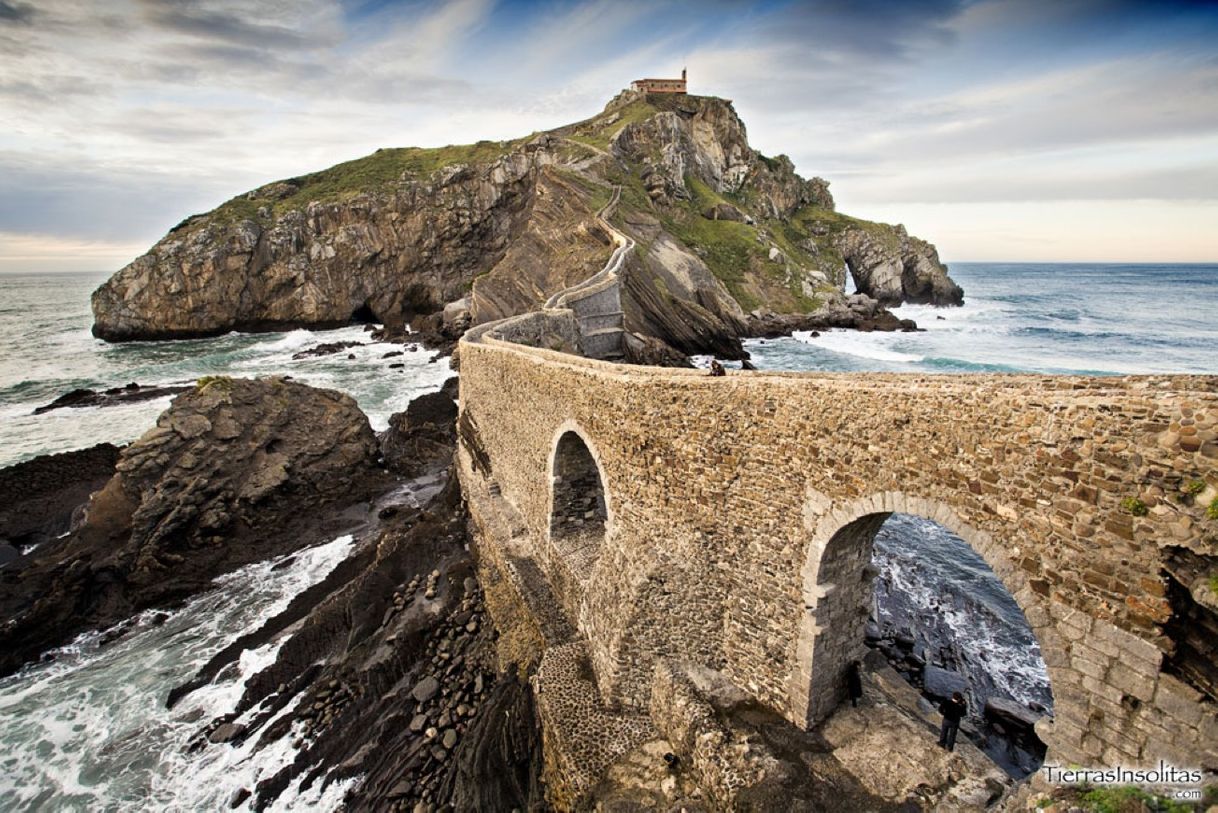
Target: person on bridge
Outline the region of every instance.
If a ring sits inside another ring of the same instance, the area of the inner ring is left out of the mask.
[[[848,693],[853,707],[857,707],[859,700],[862,696],[861,662],[857,660],[853,660],[850,664],[847,671],[847,683]]]
[[[949,751],[953,751],[959,728],[961,719],[967,711],[967,704],[961,692],[953,692],[952,696],[941,705],[939,709],[943,717],[939,741],[939,745]]]

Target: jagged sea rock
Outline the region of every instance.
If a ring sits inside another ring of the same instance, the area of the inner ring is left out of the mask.
[[[363,169],[342,165],[317,175],[260,188],[207,214],[185,220],[149,251],[109,279],[93,294],[94,335],[109,340],[203,336],[234,330],[255,330],[302,326],[336,326],[357,319],[402,323],[417,313],[429,313],[462,296],[473,278],[494,267],[527,217],[538,170],[550,160],[545,136],[511,148],[487,144],[419,157],[414,150],[386,150],[362,160]]]
[[[343,509],[383,488],[385,476],[376,465],[377,444],[367,420],[349,396],[277,378],[258,380],[213,378],[178,396],[148,432],[120,453],[113,476],[91,497],[75,531],[0,571],[0,674],[11,672],[24,661],[82,631],[112,625],[142,609],[177,601],[207,586],[215,576],[242,565],[332,538],[353,520],[342,516]]]
[[[1010,731],[1015,731],[1025,734],[1033,734],[1036,723],[1045,715],[1013,700],[999,697],[991,697],[986,700],[984,711],[984,718],[1000,723]]]
[[[188,386],[171,385],[167,386],[143,386],[133,382],[123,387],[110,388],[100,392],[83,388],[71,390],[48,404],[35,408],[34,414],[38,415],[55,409],[68,408],[99,407],[114,406],[151,400],[176,394],[188,390]]]
[[[949,278],[933,245],[908,235],[903,227],[868,223],[867,227],[851,227],[840,233],[834,242],[850,269],[860,293],[866,294],[884,305],[898,305],[904,302],[945,306],[963,305],[963,290]]]
[[[417,476],[429,468],[446,466],[450,460],[455,437],[457,406],[450,392],[427,393],[412,400],[405,411],[393,414],[389,420],[389,426],[380,438],[381,450],[386,465],[393,471],[408,476]]]
[[[946,700],[955,692],[967,692],[967,681],[959,672],[930,664],[926,664],[923,669],[923,693],[939,700]]]

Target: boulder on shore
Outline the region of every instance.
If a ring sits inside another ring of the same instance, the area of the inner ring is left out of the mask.
[[[380,436],[381,450],[387,468],[404,476],[417,476],[429,468],[449,464],[454,446],[457,406],[454,399],[456,385],[450,386],[457,379],[449,379],[441,391],[422,395],[411,401],[405,411],[393,414],[389,420],[389,428]]]
[[[930,664],[926,664],[923,670],[923,693],[937,699],[944,700],[950,698],[953,692],[965,693],[967,689],[967,680],[958,672]]]
[[[999,723],[1008,730],[1028,734],[1034,734],[1034,725],[1045,715],[1029,708],[1013,700],[999,697],[992,697],[987,699],[984,709],[984,717],[988,720]]]

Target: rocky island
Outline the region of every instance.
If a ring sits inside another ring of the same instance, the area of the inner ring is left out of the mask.
[[[110,341],[205,336],[236,330],[337,326],[358,320],[459,335],[460,329],[535,310],[554,294],[593,275],[601,267],[611,237],[595,218],[618,188],[613,224],[637,243],[622,269],[624,328],[635,334],[677,351],[743,357],[738,338],[782,327],[875,325],[883,306],[906,302],[959,305],[963,296],[931,244],[908,235],[904,228],[859,220],[837,212],[826,181],[799,177],[786,156],[766,157],[749,146],[745,127],[728,101],[712,97],[624,92],[591,119],[521,139],[433,149],[390,149],[310,175],[269,184],[179,224],[151,250],[119,272],[93,294],[94,334]],[[861,296],[843,293],[849,270]]]

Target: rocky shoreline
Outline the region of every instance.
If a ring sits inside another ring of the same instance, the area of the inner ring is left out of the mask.
[[[366,419],[347,395],[314,389],[282,379],[250,380],[211,378],[179,395],[153,428],[119,454],[112,475],[90,496],[86,487],[66,482],[30,498],[52,503],[82,496],[88,500],[74,507],[70,533],[44,543],[0,570],[0,671],[3,675],[85,630],[110,626],[145,608],[175,604],[208,585],[215,576],[292,549],[334,537],[337,529],[360,525],[358,507],[387,486],[388,478],[377,466],[378,446]],[[33,460],[24,467],[48,465]]]
[[[455,377],[439,392],[418,398],[376,439],[350,398],[283,380],[220,379],[203,380],[176,399],[151,431],[123,451],[109,445],[32,460],[0,471],[13,499],[0,516],[0,532],[6,540],[36,547],[23,555],[17,546],[0,566],[0,611],[8,621],[0,631],[6,675],[84,630],[109,628],[100,644],[110,645],[134,629],[134,613],[147,608],[171,608],[210,586],[214,577],[249,562],[312,546],[346,532],[361,537],[357,552],[277,615],[214,656],[193,679],[169,692],[165,701],[171,707],[230,667],[243,651],[285,634],[276,662],[247,681],[243,697],[230,712],[200,724],[192,749],[256,739],[259,748],[290,737],[298,753],[293,763],[271,778],[235,792],[229,804],[261,810],[301,776],[329,782],[362,775],[360,789],[346,800],[350,810],[535,809],[542,804],[540,734],[529,685],[496,667],[495,638],[468,548],[465,507],[450,467],[455,441]],[[251,722],[234,724],[242,713],[257,708]],[[293,712],[275,717],[289,703]]]

